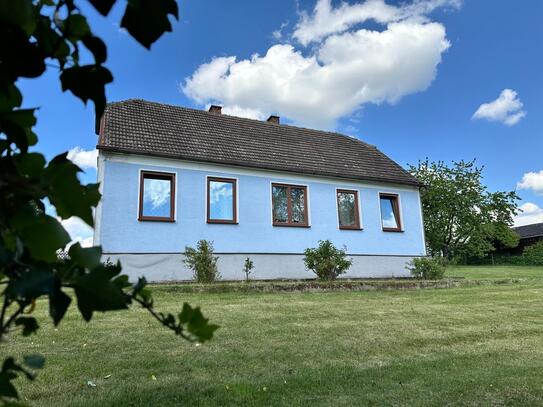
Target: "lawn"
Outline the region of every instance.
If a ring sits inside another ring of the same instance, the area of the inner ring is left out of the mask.
[[[543,267],[539,266],[479,266],[475,267],[471,266],[455,266],[447,269],[447,277],[461,277],[471,279],[496,279],[500,278],[505,279],[517,278],[526,279],[543,279]]]
[[[171,286],[154,287],[157,308],[168,311],[180,310],[183,301],[201,305],[206,315],[222,326],[212,342],[199,346],[183,342],[157,324],[141,309],[99,315],[86,325],[73,309],[56,331],[46,319],[47,303],[40,303],[37,312],[43,322],[38,335],[27,338],[15,337],[1,348],[4,352],[18,355],[39,352],[47,357],[47,365],[33,384],[17,379],[22,396],[33,405],[72,406],[286,405],[293,406],[322,405],[543,405],[543,268],[457,268],[449,270],[450,275],[472,278],[527,278],[519,283],[487,285],[447,289],[265,293],[181,293]],[[88,387],[88,379],[97,387]]]

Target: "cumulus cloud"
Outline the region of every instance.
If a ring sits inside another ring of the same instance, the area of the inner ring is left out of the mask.
[[[517,183],[517,189],[530,189],[537,193],[543,194],[543,170],[537,172],[529,172],[524,174],[521,181]]]
[[[96,169],[97,163],[98,152],[96,149],[90,150],[85,150],[78,146],[69,150],[67,157],[69,159],[81,168],[84,169]]]
[[[535,204],[528,201],[519,207],[519,212],[514,219],[515,226],[521,226],[530,224],[543,222],[543,208],[542,208]]]
[[[457,1],[418,1],[402,7],[390,6],[381,1],[371,0],[356,6],[341,5],[336,9],[332,9],[329,1],[319,0],[312,15],[303,15],[294,33],[294,38],[304,42],[319,41],[316,47],[308,54],[290,44],[277,44],[270,47],[264,56],[256,54],[249,59],[239,59],[235,56],[217,57],[199,67],[184,83],[183,92],[198,103],[221,103],[226,106],[224,111],[243,116],[261,119],[272,113],[278,114],[302,125],[323,128],[333,128],[338,119],[348,115],[368,103],[396,103],[404,96],[427,89],[434,79],[443,53],[450,47],[444,27],[441,23],[427,21],[423,15],[441,5],[457,3]],[[359,7],[376,21],[385,25],[382,31],[361,28],[353,29],[353,25],[368,20],[362,16],[343,18],[338,17],[353,12],[349,7]],[[300,34],[303,27],[312,27],[314,21],[322,21],[323,8],[342,24],[335,23],[324,33]]]
[[[516,125],[527,113],[522,110],[523,104],[518,97],[517,92],[511,89],[503,89],[498,98],[491,102],[481,104],[477,110],[473,115],[473,119],[484,119],[490,121],[494,121],[501,122],[508,126]]]
[[[69,234],[73,243],[78,242],[84,247],[91,247],[93,243],[93,229],[84,222],[78,217],[70,217],[70,218],[62,220],[59,217],[59,220],[63,226]]]
[[[383,24],[409,19],[421,22],[429,20],[425,16],[438,8],[449,6],[455,8],[460,8],[461,0],[420,0],[398,6],[386,4],[384,0],[368,0],[364,2],[355,4],[341,3],[337,8],[333,8],[330,0],[319,0],[312,13],[302,12],[301,17],[294,30],[293,38],[305,46],[313,42],[319,41],[331,34],[344,32],[355,25],[371,21]]]

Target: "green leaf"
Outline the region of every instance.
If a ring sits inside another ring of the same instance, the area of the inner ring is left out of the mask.
[[[23,336],[28,336],[34,333],[38,330],[39,326],[36,319],[33,317],[20,317],[15,320],[15,324],[16,326],[20,326],[24,327],[22,332]]]
[[[96,114],[99,118],[102,114],[106,104],[105,91],[105,85],[113,81],[113,77],[108,69],[100,65],[86,65],[82,66],[74,66],[64,70],[60,76],[63,91],[71,91],[74,95],[82,100],[86,104],[89,99],[94,102]]]
[[[45,70],[45,56],[36,42],[31,39],[25,31],[25,27],[15,26],[9,23],[4,23],[0,21],[0,35],[2,38],[2,44],[9,44],[9,47],[2,46],[2,77],[13,82],[20,77],[34,78],[43,74]],[[7,0],[10,4],[8,8],[13,4],[18,4],[18,2],[12,2]]]
[[[33,369],[42,369],[45,363],[45,359],[42,355],[36,354],[32,354],[34,355],[25,355],[23,358],[25,366],[26,365]]]
[[[94,247],[84,248],[78,243],[74,243],[70,248],[68,253],[71,259],[77,264],[81,266],[90,270],[100,265],[101,256],[102,252],[101,247]]]
[[[34,8],[31,0],[19,0],[15,1],[11,0],[0,0],[0,24],[4,24],[8,23],[20,28],[28,35],[32,34],[35,28]]]
[[[82,41],[85,46],[93,55],[95,59],[95,64],[100,64],[105,62],[107,58],[107,49],[105,44],[100,38],[93,36],[87,36],[82,39]]]
[[[43,54],[49,57],[58,58],[62,68],[66,58],[70,52],[69,46],[64,38],[60,35],[57,32],[51,25],[51,21],[49,17],[41,15],[37,22],[37,26],[34,35],[38,43],[38,47],[42,50]]]
[[[58,215],[64,219],[74,216],[79,217],[89,225],[93,227],[92,207],[97,205],[100,199],[100,194],[98,191],[98,184],[81,185],[77,176],[81,170],[67,158],[67,153],[63,153],[50,161],[44,172],[42,183],[49,186],[48,198],[55,207]]]
[[[104,16],[107,16],[109,13],[114,4],[115,4],[116,0],[89,0],[90,2],[98,12]]]
[[[17,169],[21,175],[27,176],[31,178],[36,178],[40,177],[46,164],[46,159],[42,154],[38,153],[26,153],[22,154],[17,154],[13,156],[14,162]]]
[[[55,326],[57,326],[64,316],[71,302],[71,298],[66,294],[58,288],[58,289],[49,295],[49,311],[50,315],[53,320]]]
[[[178,7],[175,0],[129,0],[121,23],[121,27],[125,28],[140,44],[149,49],[152,44],[161,37],[164,32],[172,32],[172,26],[167,16],[171,15],[178,19]]]
[[[124,309],[127,308],[127,298],[123,292],[111,279],[120,272],[120,268],[116,268],[112,270],[112,266],[107,268],[102,266],[94,269],[89,273],[79,277],[75,281],[74,286],[80,312],[86,321],[90,320],[94,311],[104,311]]]
[[[17,107],[21,106],[22,102],[22,96],[18,88],[12,83],[6,83],[0,90],[0,112],[8,111]]]
[[[35,136],[31,129],[36,124],[36,119],[34,115],[35,109],[18,109],[14,110],[10,110],[0,114],[0,127],[3,133],[5,133],[9,140],[15,143],[23,153],[27,151],[28,146],[35,144]]]
[[[57,258],[56,251],[63,248],[70,242],[70,236],[58,221],[57,219],[48,215],[32,213],[31,209],[27,208],[17,212],[13,220],[13,224],[32,255],[35,259],[48,262],[54,262]]]
[[[55,290],[55,277],[52,271],[45,268],[32,268],[22,273],[16,278],[11,278],[6,289],[6,295],[12,299],[31,300],[45,294],[52,294]]]
[[[181,324],[185,326],[185,329],[195,337],[198,341],[203,342],[212,338],[214,332],[220,327],[217,325],[207,323],[209,320],[204,317],[199,307],[193,308],[187,303],[184,303],[182,311],[178,316]]]
[[[75,42],[92,33],[85,17],[80,14],[71,14],[64,22],[62,26],[62,30],[66,36],[70,41]]]

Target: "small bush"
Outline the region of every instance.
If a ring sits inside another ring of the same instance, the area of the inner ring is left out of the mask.
[[[217,266],[218,257],[213,255],[214,250],[213,243],[205,240],[201,240],[197,242],[197,249],[187,246],[185,248],[185,257],[184,261],[185,265],[193,271],[195,280],[200,283],[210,283],[214,282],[220,278],[220,275]]]
[[[245,259],[243,271],[245,274],[246,279],[244,280],[247,282],[249,282],[250,278],[250,274],[252,274],[252,270],[254,269],[254,264],[252,260],[248,257]]]
[[[352,261],[346,258],[346,249],[337,249],[329,239],[324,241],[319,241],[319,246],[316,248],[309,248],[304,251],[304,262],[307,268],[311,270],[322,280],[334,280],[340,275],[346,272],[352,264]]]
[[[408,263],[407,267],[410,271],[412,276],[419,279],[432,280],[438,280],[443,278],[446,269],[444,261],[440,259],[428,257],[421,257],[419,258],[414,258],[412,261]]]
[[[526,247],[523,252],[522,256],[524,259],[524,263],[528,265],[543,265],[543,241],[534,244]]]

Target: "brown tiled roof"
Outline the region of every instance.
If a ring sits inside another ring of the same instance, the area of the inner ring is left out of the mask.
[[[543,223],[535,223],[537,224],[532,224],[523,226],[515,227],[513,229],[519,236],[522,239],[537,237],[539,237],[543,236]]]
[[[104,113],[98,149],[134,154],[139,154],[264,169],[342,178],[413,185],[420,186],[419,181],[373,146],[351,137],[332,132],[321,131],[213,113],[189,108],[133,99],[109,104]]]

